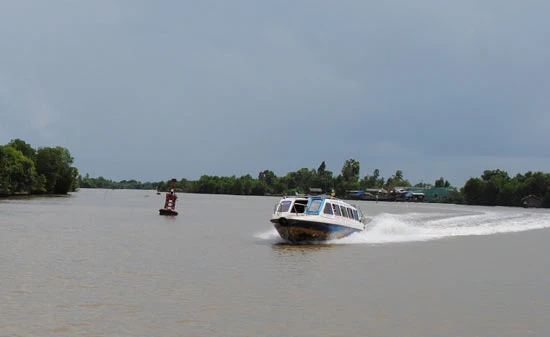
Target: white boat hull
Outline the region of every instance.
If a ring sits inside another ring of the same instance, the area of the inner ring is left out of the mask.
[[[279,234],[283,239],[293,243],[298,243],[317,242],[338,239],[345,237],[362,230],[362,228],[354,228],[332,223],[312,221],[307,219],[300,219],[280,217],[280,218],[270,220]]]

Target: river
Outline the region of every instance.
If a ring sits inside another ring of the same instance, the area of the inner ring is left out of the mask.
[[[0,199],[0,336],[225,336],[404,336],[509,337],[550,335],[550,272],[547,265],[550,254],[550,214],[549,210],[411,203],[355,202],[370,219],[367,230],[344,239],[317,245],[291,245],[283,243],[268,220],[278,198],[216,195],[179,194],[177,218],[157,215],[165,197],[152,191],[84,189],[63,197]]]

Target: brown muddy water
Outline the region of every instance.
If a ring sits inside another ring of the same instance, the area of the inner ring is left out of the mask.
[[[550,336],[550,212],[543,210],[471,207],[430,204],[356,202],[371,220],[366,231],[341,240],[315,245],[289,245],[282,242],[268,220],[278,198],[179,194],[177,218],[157,215],[165,197],[152,191],[107,190],[81,190],[68,196],[0,200],[0,337],[15,336],[344,336],[457,336]]]

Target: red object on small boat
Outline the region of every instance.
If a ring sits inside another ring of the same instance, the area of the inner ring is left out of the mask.
[[[159,210],[159,214],[162,215],[166,215],[173,216],[178,215],[178,213],[175,209],[176,202],[177,198],[177,196],[175,192],[175,184],[177,180],[174,178],[170,181],[172,181],[172,186],[169,192],[166,193],[164,208],[160,209]]]

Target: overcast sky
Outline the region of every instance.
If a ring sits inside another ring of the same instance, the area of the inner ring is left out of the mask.
[[[90,1],[32,0],[0,1],[0,145],[18,137],[35,147],[61,145],[70,151],[81,174],[118,180],[158,181],[173,178],[198,179],[202,174],[225,176],[251,174],[270,169],[278,176],[303,168],[316,169],[323,160],[336,176],[347,159],[359,160],[362,178],[377,168],[386,179],[399,169],[411,183],[432,182],[442,176],[459,188],[471,177],[479,177],[485,169],[505,169],[511,176],[529,171],[550,172],[550,2],[544,0],[378,1],[358,0],[262,1],[254,0],[184,1],[98,0]]]

